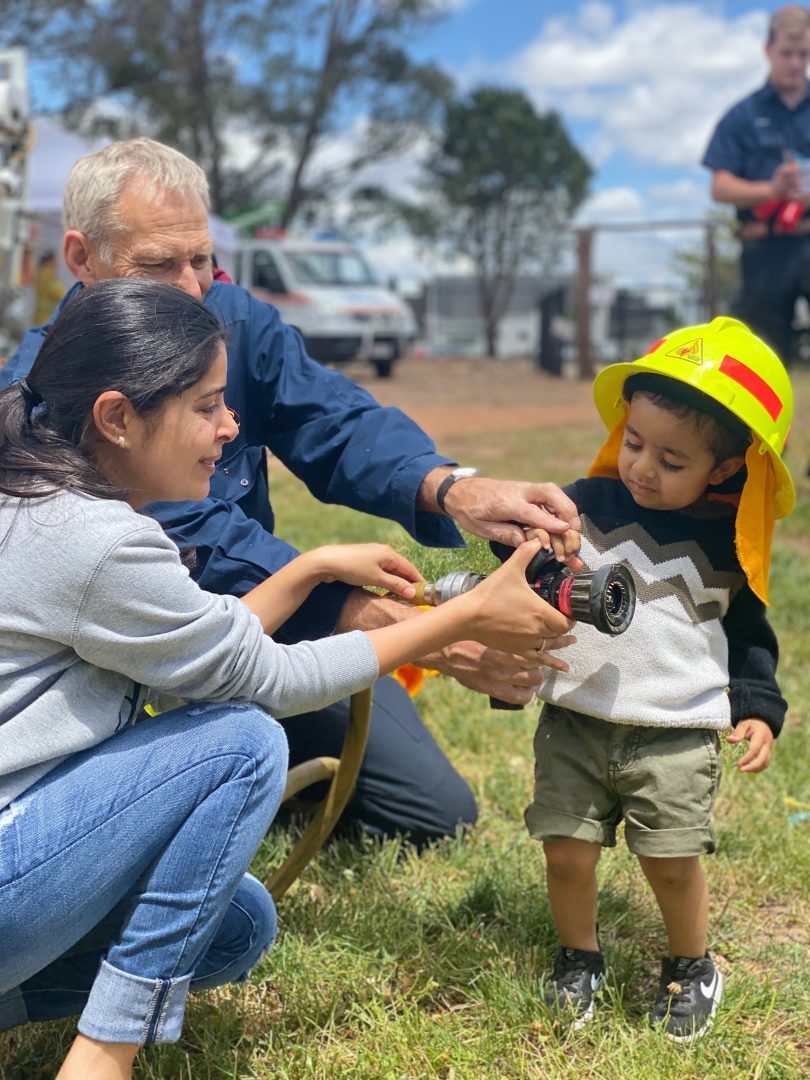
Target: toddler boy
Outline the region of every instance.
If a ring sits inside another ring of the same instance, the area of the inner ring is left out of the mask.
[[[624,819],[626,841],[652,888],[664,920],[669,946],[651,1019],[674,1041],[688,1042],[706,1033],[722,995],[722,977],[707,951],[708,891],[698,856],[716,850],[711,818],[722,768],[720,733],[733,728],[726,741],[749,744],[736,766],[747,773],[765,769],[787,708],[775,680],[778,646],[765,612],[773,519],[791,512],[794,487],[780,456],[792,416],[792,393],[787,373],[775,354],[739,321],[721,317],[708,324],[674,331],[636,362],[610,365],[594,380],[595,401],[611,434],[586,478],[565,488],[578,506],[582,523],[581,556],[589,570],[620,560],[632,570],[638,591],[634,619],[624,634],[609,638],[580,623],[576,643],[566,651],[570,672],[550,671],[538,693],[545,703],[535,739],[536,779],[534,798],[525,815],[530,835],[544,843],[549,899],[560,943],[544,992],[547,1007],[575,1013],[578,1024],[592,1016],[595,995],[604,983],[605,963],[598,940],[596,867],[603,847],[615,846],[616,827]]]

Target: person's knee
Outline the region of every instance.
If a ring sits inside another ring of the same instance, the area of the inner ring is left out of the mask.
[[[208,744],[215,749],[217,758],[232,760],[231,770],[241,775],[247,770],[255,778],[255,782],[270,791],[277,789],[279,799],[285,783],[288,764],[288,750],[285,732],[279,723],[258,706],[236,703],[222,704],[204,703],[192,709],[191,714],[201,720],[199,732],[201,740],[206,727]],[[212,721],[206,725],[205,719]]]
[[[438,788],[424,789],[417,786],[393,788],[388,792],[358,791],[341,823],[344,828],[358,827],[368,835],[384,838],[400,837],[419,849],[433,842],[453,837],[472,828],[477,821],[478,808],[470,786],[446,763],[446,781]]]
[[[639,860],[646,877],[656,888],[671,891],[677,891],[691,886],[695,879],[701,875],[702,871],[698,857],[664,858],[640,857]]]
[[[276,937],[278,928],[275,904],[269,892],[255,877],[245,874],[212,943],[192,981],[192,989],[206,989],[228,982],[245,981],[249,973],[260,961],[272,945]]]
[[[277,914],[274,902],[268,890],[255,878],[250,875],[245,875],[237,895],[232,903],[240,910],[249,925],[249,931],[244,941],[244,947],[240,953],[244,967],[242,978],[247,977],[247,972],[257,964],[273,944],[278,932]]]
[[[444,800],[436,821],[436,836],[452,836],[460,830],[467,830],[473,827],[477,822],[479,810],[471,786],[454,770],[452,780],[444,788]]]
[[[547,874],[559,880],[583,878],[594,872],[601,853],[599,845],[575,839],[563,839],[557,840],[545,841],[543,845],[546,862]]]

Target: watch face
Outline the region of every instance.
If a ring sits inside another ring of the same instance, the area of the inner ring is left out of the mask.
[[[480,475],[479,470],[473,467],[459,467],[454,469],[443,478],[438,487],[436,493],[436,499],[439,509],[443,513],[447,513],[445,506],[445,499],[450,488],[454,485],[457,480],[475,477]]]

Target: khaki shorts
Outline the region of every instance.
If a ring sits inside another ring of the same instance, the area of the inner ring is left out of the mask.
[[[534,800],[524,814],[530,836],[540,840],[575,838],[609,847],[616,845],[616,827],[624,819],[627,847],[637,855],[669,858],[695,856],[716,850],[711,818],[722,769],[719,733],[710,729],[645,727],[615,724],[551,705],[544,705],[534,743],[536,764]]]

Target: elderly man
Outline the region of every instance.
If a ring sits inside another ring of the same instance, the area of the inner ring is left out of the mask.
[[[452,518],[470,532],[516,544],[524,537],[514,522],[560,531],[578,524],[575,507],[555,485],[505,482],[483,478],[436,453],[432,440],[398,409],[384,408],[351,381],[309,359],[296,332],[282,323],[276,311],[236,285],[213,281],[207,214],[208,190],[202,169],[178,152],[146,138],[114,143],[77,161],[68,179],[64,197],[64,259],[78,283],[63,303],[82,285],[115,276],[150,276],[172,283],[203,300],[228,329],[228,404],[238,412],[242,426],[237,440],[226,447],[206,501],[149,507],[179,544],[196,549],[196,577],[206,590],[241,595],[295,556],[295,550],[275,536],[264,450],[268,447],[320,499],[398,521],[423,545],[458,546],[463,542]],[[405,834],[419,844],[476,820],[473,794],[434,741],[397,682],[384,678],[376,685],[369,744],[357,788],[344,817],[374,835]],[[369,628],[420,615],[400,603],[340,584],[321,586],[278,633],[282,641],[310,639],[354,628]],[[423,660],[470,688],[525,705],[541,681],[541,664],[561,664],[543,652],[535,667],[469,642]],[[293,764],[317,755],[338,756],[349,714],[344,704],[285,722]],[[29,330],[19,350],[0,371],[0,384],[26,374],[49,327]],[[552,648],[564,645],[570,622],[549,606],[547,635]]]
[[[735,206],[740,225],[742,290],[735,312],[769,343],[787,364],[791,358],[793,310],[798,296],[810,297],[810,217],[804,215],[810,196],[810,98],[806,74],[810,58],[810,8],[803,5],[785,5],[771,16],[765,52],[771,69],[766,84],[734,106],[718,123],[702,161],[713,172],[711,192],[715,200]]]

